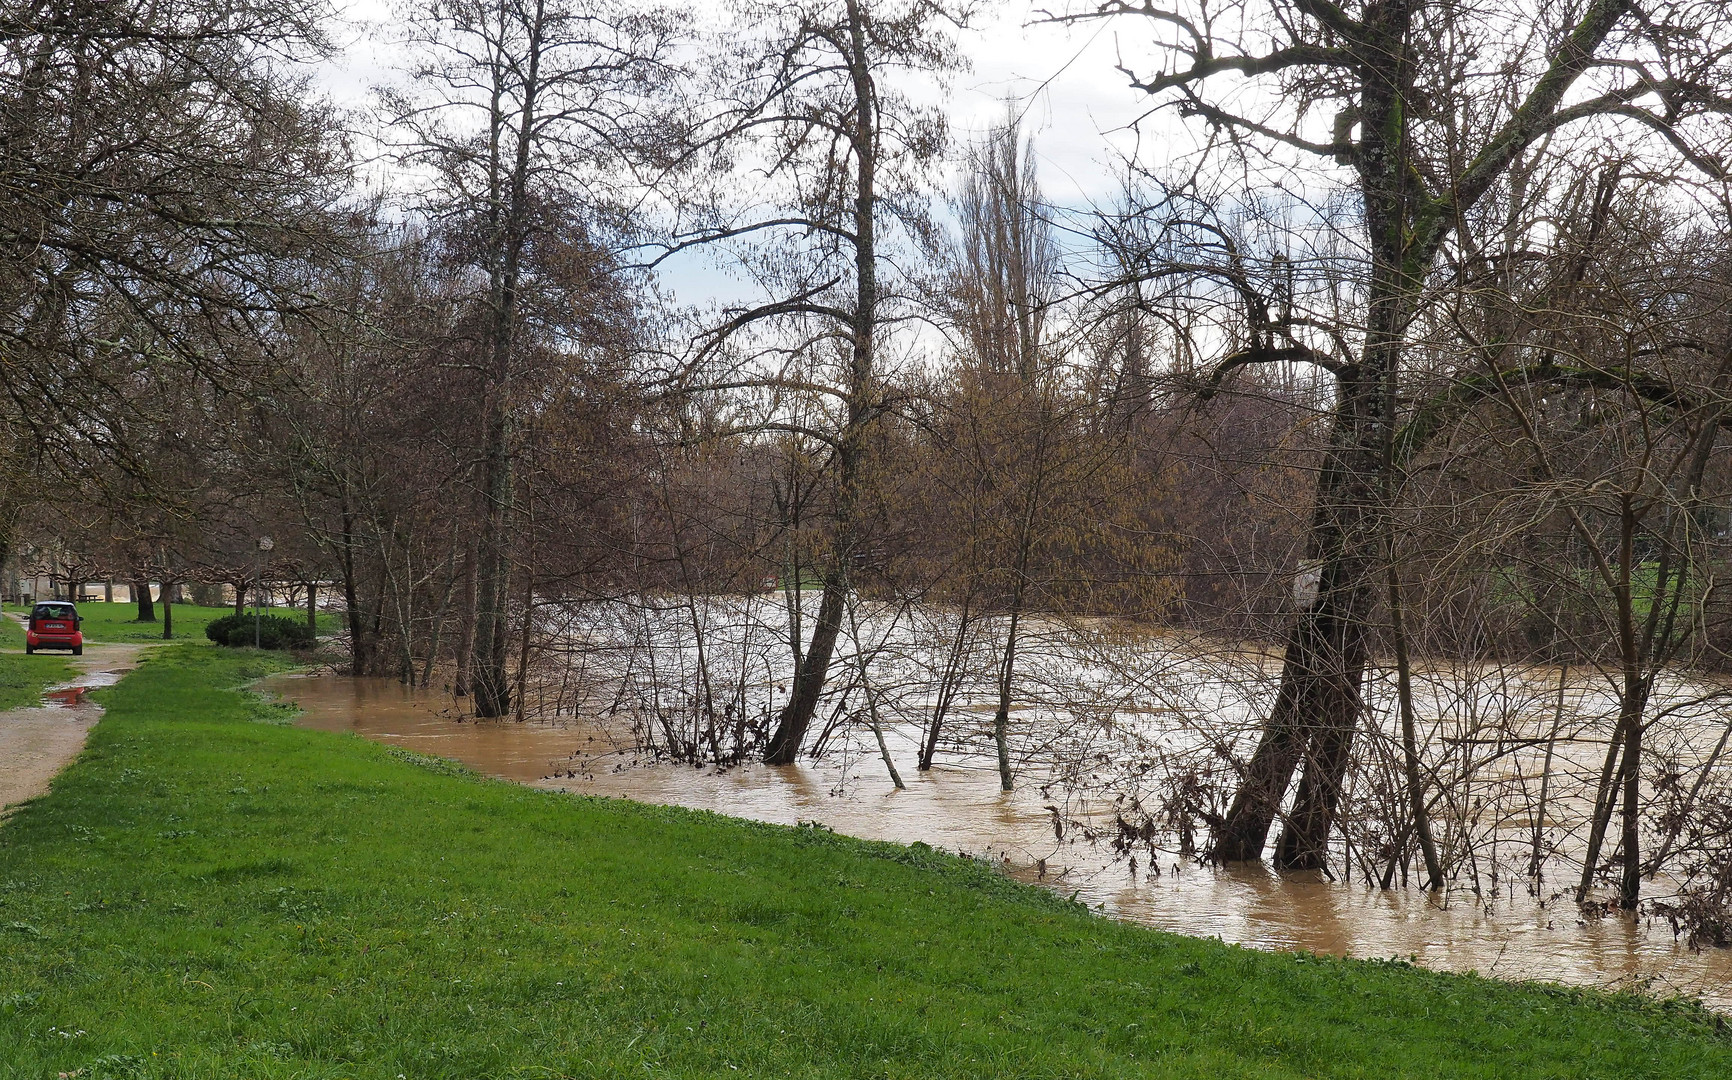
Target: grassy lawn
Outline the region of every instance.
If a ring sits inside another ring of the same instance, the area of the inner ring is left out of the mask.
[[[0,653],[0,709],[40,705],[45,687],[72,679],[77,673],[66,661],[64,653],[46,653],[30,656],[22,655],[22,633],[15,652]],[[13,643],[6,640],[5,645],[10,649]]]
[[[70,680],[78,673],[66,663],[67,653],[59,652],[27,656],[23,654],[25,640],[23,628],[14,620],[7,618],[0,618],[0,657],[0,710],[40,704],[42,692],[47,686]]]
[[[1695,1007],[1430,973],[1398,965],[1267,954],[1110,922],[962,858],[692,812],[556,795],[472,777],[456,767],[348,737],[281,726],[287,713],[229,690],[276,661],[245,652],[188,647],[157,653],[117,688],[83,758],[0,831],[0,1077],[262,1078],[835,1077],[1723,1077],[1732,1075],[1732,1037]]]
[[[95,602],[78,604],[87,641],[94,643],[137,642],[162,642],[162,604],[155,604],[157,622],[136,622],[136,604]],[[174,640],[204,641],[204,628],[212,620],[232,613],[232,607],[177,604],[173,606]],[[271,608],[268,612],[299,620],[305,619],[305,610],[298,608]],[[321,633],[336,629],[336,616],[324,612],[319,618]],[[22,644],[21,630],[18,643]]]

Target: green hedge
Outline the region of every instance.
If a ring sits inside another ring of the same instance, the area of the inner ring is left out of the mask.
[[[249,647],[255,645],[267,649],[294,649],[311,647],[315,640],[315,633],[302,621],[278,615],[231,614],[211,621],[205,628],[206,636],[215,643],[233,647]]]

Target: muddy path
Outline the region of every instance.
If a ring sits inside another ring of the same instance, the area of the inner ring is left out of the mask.
[[[83,655],[66,658],[79,676],[46,692],[43,706],[0,710],[0,822],[18,805],[46,793],[54,776],[76,758],[104,710],[89,699],[86,691],[115,684],[122,675],[136,667],[140,656],[154,645],[122,644],[86,644]]]

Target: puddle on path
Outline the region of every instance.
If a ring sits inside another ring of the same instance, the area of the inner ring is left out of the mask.
[[[990,772],[940,768],[924,774],[899,761],[908,790],[894,792],[875,757],[824,765],[748,766],[720,772],[638,763],[629,748],[616,746],[606,728],[589,723],[457,722],[446,697],[410,690],[391,680],[280,676],[265,681],[265,688],[301,705],[303,726],[356,734],[462,762],[478,771],[539,787],[691,807],[783,824],[814,820],[855,836],[964,851],[1004,862],[1014,876],[1054,887],[1110,914],[1172,931],[1252,946],[1372,958],[1411,957],[1428,968],[1697,995],[1719,1009],[1732,1011],[1732,950],[1693,952],[1676,942],[1661,922],[1615,916],[1584,918],[1572,902],[1529,898],[1521,881],[1495,897],[1455,892],[1444,905],[1416,890],[1382,891],[1254,867],[1214,869],[1191,866],[1131,867],[1073,835],[1057,839],[1047,802],[1033,786],[1006,795]],[[1111,807],[1099,808],[1110,823]]]
[[[116,685],[125,673],[106,671],[85,673],[69,683],[49,688],[43,693],[43,705],[48,708],[71,709],[87,703],[87,695],[90,690]]]

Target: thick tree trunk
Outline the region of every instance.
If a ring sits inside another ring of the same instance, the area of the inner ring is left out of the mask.
[[[1232,803],[1210,851],[1211,859],[1223,862],[1260,860],[1286,788],[1305,750],[1306,734],[1300,722],[1302,689],[1314,682],[1316,620],[1303,615],[1294,622],[1286,648],[1277,696],[1259,742],[1239,784]]]
[[[1423,197],[1416,192],[1405,145],[1404,105],[1409,11],[1376,28],[1367,50],[1380,58],[1360,71],[1362,139],[1358,163],[1371,254],[1365,338],[1359,361],[1339,371],[1334,419],[1318,483],[1306,556],[1320,571],[1317,598],[1298,618],[1290,634],[1279,691],[1260,742],[1210,854],[1217,860],[1258,859],[1295,768],[1302,760],[1304,770],[1291,815],[1277,846],[1277,865],[1287,869],[1313,869],[1325,866],[1328,838],[1349,764],[1361,709],[1361,689],[1368,657],[1369,625],[1377,600],[1381,541],[1386,532],[1387,452],[1407,321],[1424,274],[1436,253],[1440,233],[1431,222],[1414,219]]]
[[[1295,769],[1303,762],[1306,769],[1291,819],[1278,847],[1278,864],[1286,868],[1316,868],[1321,862],[1360,710],[1360,690],[1366,664],[1367,624],[1373,601],[1371,575],[1363,557],[1345,557],[1338,543],[1344,531],[1334,524],[1314,531],[1313,543],[1333,543],[1330,557],[1323,558],[1318,599],[1298,616],[1290,634],[1275,704],[1210,855],[1217,861],[1259,860]]]
[[[1619,586],[1617,593],[1623,674],[1623,688],[1621,714],[1624,730],[1622,851],[1624,863],[1620,892],[1620,906],[1628,911],[1636,908],[1640,890],[1639,821],[1642,741],[1647,695],[1643,669],[1646,658],[1636,627],[1634,585],[1637,558],[1635,539],[1638,523],[1632,499],[1626,495],[1622,505],[1619,556]],[[1654,596],[1650,602],[1655,605],[1662,602],[1662,596]],[[1658,585],[1664,591],[1665,581],[1663,570]]]
[[[150,585],[148,579],[135,579],[132,585],[137,610],[136,621],[141,622],[155,622],[156,618]]]
[[[351,658],[350,675],[358,677],[371,673],[371,640],[368,635],[364,610],[359,597],[360,591],[353,554],[355,541],[353,517],[345,504],[341,517],[342,541],[340,556],[345,613],[350,638]]]
[[[309,580],[306,584],[306,615],[308,632],[317,635],[317,585],[315,581]]]
[[[165,583],[162,594],[163,627],[162,638],[166,640],[173,640],[173,630],[172,613],[174,601],[174,591]]]
[[[1583,902],[1593,883],[1605,835],[1620,789],[1622,754],[1627,708],[1621,708],[1619,720],[1613,731],[1596,790],[1596,801],[1590,824],[1590,832],[1583,858],[1583,871],[1576,890],[1575,898],[1577,903]]]
[[[1639,841],[1641,765],[1642,742],[1644,725],[1639,715],[1628,731],[1625,751],[1628,762],[1625,772],[1622,817],[1622,840],[1623,868],[1620,889],[1620,908],[1633,912],[1639,904],[1641,867]]]

